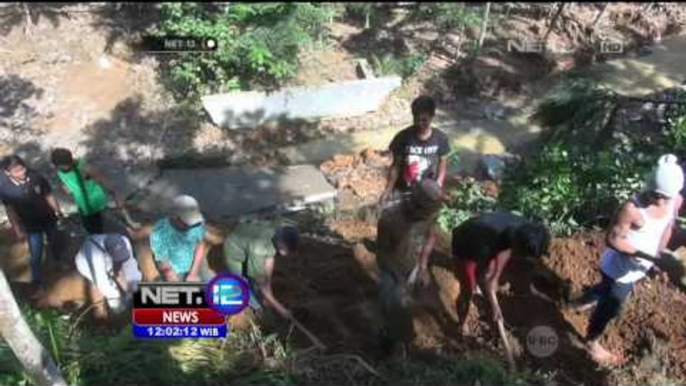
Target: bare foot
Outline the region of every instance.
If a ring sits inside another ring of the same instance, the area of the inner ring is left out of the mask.
[[[603,347],[596,341],[589,344],[589,353],[594,360],[599,363],[603,365],[615,365],[620,363],[620,358],[609,351]]]

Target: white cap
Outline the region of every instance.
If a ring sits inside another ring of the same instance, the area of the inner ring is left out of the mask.
[[[174,198],[172,205],[172,213],[180,218],[186,225],[191,226],[204,222],[204,218],[199,208],[199,205],[195,198],[187,195],[182,195]]]
[[[682,167],[678,163],[678,158],[672,154],[667,154],[660,157],[658,164],[653,174],[651,185],[652,190],[671,198],[680,193],[684,186],[684,175]]]

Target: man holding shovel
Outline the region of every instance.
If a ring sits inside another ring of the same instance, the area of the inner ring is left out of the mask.
[[[508,212],[493,212],[474,217],[457,226],[452,232],[452,253],[455,260],[456,272],[460,282],[460,292],[456,305],[458,318],[462,333],[465,333],[466,320],[473,295],[477,290],[479,280],[483,283],[487,298],[492,307],[493,317],[506,348],[510,366],[514,366],[513,357],[504,328],[504,322],[497,296],[500,278],[506,266],[511,259],[540,258],[547,250],[550,238],[548,231],[543,225],[534,223]]]
[[[389,149],[392,155],[392,164],[389,169],[385,189],[379,200],[379,208],[388,207],[398,203],[410,195],[412,187],[425,180],[435,181],[439,187],[443,186],[447,173],[450,144],[448,137],[444,132],[432,126],[436,111],[436,100],[430,96],[422,95],[413,100],[411,107],[414,124],[409,127],[397,133],[389,145]],[[423,260],[427,260],[433,250],[436,240],[436,232],[431,226],[424,241],[425,243]]]
[[[672,233],[672,229],[683,200],[680,193],[684,183],[683,171],[674,155],[669,154],[661,157],[656,168],[649,178],[645,190],[629,199],[620,209],[607,235],[607,247],[602,256],[600,264],[602,279],[598,284],[591,288],[579,299],[574,302],[575,309],[582,311],[596,306],[588,325],[586,340],[589,353],[596,362],[608,364],[617,363],[619,358],[600,345],[599,340],[610,321],[619,315],[636,282],[644,278],[655,262],[659,260],[658,255],[664,253]]]
[[[383,213],[378,225],[377,248],[377,257],[380,270],[380,299],[383,323],[379,338],[383,348],[390,354],[396,351],[397,343],[401,343],[402,355],[407,356],[409,346],[414,334],[411,311],[411,292],[416,282],[424,284],[428,283],[428,257],[426,240],[436,222],[436,217],[442,204],[443,192],[440,186],[433,180],[427,179],[413,186],[409,199]]]
[[[272,287],[272,281],[276,260],[285,258],[296,254],[299,242],[299,234],[297,228],[290,226],[282,226],[278,227],[266,222],[256,222],[252,223],[240,223],[230,232],[224,243],[223,250],[226,263],[230,272],[248,279],[251,288],[250,301],[250,308],[261,313],[264,304],[292,323],[299,329],[319,348],[324,349],[323,343],[299,322],[288,309],[279,302],[275,296]]]
[[[104,220],[103,213],[107,209],[108,199],[108,193],[114,200],[117,208],[121,211],[128,225],[138,229],[139,225],[131,221],[124,206],[124,202],[104,175],[94,168],[86,164],[83,159],[74,159],[70,150],[62,148],[55,148],[51,154],[51,161],[57,173],[61,188],[72,197],[79,211],[84,227],[89,234],[104,234]]]

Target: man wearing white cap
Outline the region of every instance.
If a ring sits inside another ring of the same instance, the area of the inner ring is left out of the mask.
[[[204,240],[206,232],[206,227],[204,218],[195,199],[187,194],[175,198],[172,203],[172,209],[170,215],[156,223],[150,236],[150,246],[158,269],[165,281],[208,281],[214,276],[209,268],[205,257],[207,248]]]
[[[130,241],[124,236],[117,234],[97,234],[88,237],[78,252],[75,261],[78,272],[90,282],[91,299],[98,299],[102,296],[112,312],[119,313],[126,309],[126,304],[135,290],[142,277],[136,260],[133,256],[133,251]],[[104,303],[98,303],[95,307],[96,316],[104,317],[106,313]]]
[[[600,266],[602,281],[591,288],[579,299],[575,301],[576,309],[580,311],[596,307],[589,321],[586,339],[590,355],[597,361],[603,363],[616,363],[618,358],[599,344],[599,340],[610,321],[619,315],[623,305],[633,289],[635,283],[644,278],[666,247],[672,234],[673,225],[683,201],[680,193],[683,188],[684,176],[676,156],[669,154],[660,158],[643,191],[629,199],[620,209],[607,236],[607,247],[602,256]]]

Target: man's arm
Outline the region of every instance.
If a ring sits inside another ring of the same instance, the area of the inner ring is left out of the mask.
[[[400,173],[400,166],[399,157],[392,153],[392,163],[389,169],[387,176],[387,182],[384,190],[381,197],[380,201],[382,202],[386,200],[397,183]]]
[[[633,224],[637,222],[640,216],[635,206],[631,203],[626,203],[620,210],[614,224],[608,233],[606,241],[609,246],[621,253],[630,256],[634,255],[639,251],[628,242],[627,236]]]
[[[667,247],[671,238],[675,224],[675,220],[672,220],[665,230],[663,234],[661,239],[659,251],[664,251]],[[678,215],[683,201],[682,195],[678,195],[675,198],[675,204],[674,212],[675,219]]]
[[[437,182],[439,186],[443,187],[446,175],[447,175],[448,163],[448,158],[446,155],[445,157],[441,157],[439,161],[438,170]]]
[[[57,216],[61,217],[65,217],[61,210],[58,203],[53,194],[52,195],[51,193],[46,195],[46,199],[49,205]]]
[[[106,190],[111,194],[118,208],[123,206],[123,201],[114,188],[113,184],[100,172],[96,169],[87,164],[83,164],[81,169],[85,175],[89,176],[100,184]]]
[[[449,140],[447,136],[442,135],[439,149],[439,155],[438,174],[436,180],[439,186],[443,187],[448,167],[448,158],[451,149]]]
[[[5,205],[5,209],[11,225],[15,235],[20,241],[24,240],[26,236],[21,225],[21,221],[20,221],[18,216],[12,207],[6,204]]]
[[[429,259],[431,254],[434,249],[436,240],[436,232],[435,225],[432,225],[428,230],[424,244],[422,246],[421,252],[419,258],[419,269],[418,276],[421,283],[425,285],[428,284],[428,277],[427,275]]]
[[[508,249],[499,253],[495,258],[491,260],[485,280],[486,282],[486,290],[488,298],[493,310],[495,320],[498,321],[503,319],[502,313],[497,297],[497,293],[499,286],[499,280],[504,268],[511,257],[511,249]]]
[[[275,297],[273,293],[271,284],[274,270],[275,258],[273,257],[267,259],[265,262],[266,279],[260,284],[260,290],[264,298],[270,306],[276,310],[281,316],[290,321],[314,343],[318,348],[325,349],[326,347],[315,335],[301,324],[286,307],[283,306]]]
[[[173,269],[173,267],[169,264],[168,260],[164,259],[164,260],[157,261],[157,267],[160,273],[166,281],[175,282],[180,280],[178,276]]]
[[[386,200],[394,188],[400,176],[404,137],[401,132],[394,137],[389,145],[389,149],[391,154],[392,160],[388,173],[386,186],[381,196],[380,201],[382,203]]]
[[[192,266],[187,277],[186,281],[199,281],[199,276],[200,268],[202,264],[205,257],[206,247],[206,243],[202,239],[196,246]]]
[[[265,272],[266,276],[264,280],[260,283],[260,290],[264,298],[270,306],[276,310],[281,316],[287,319],[292,319],[292,313],[277,300],[274,296],[271,283],[272,283],[272,280],[275,262],[275,257],[270,257],[265,262]]]

